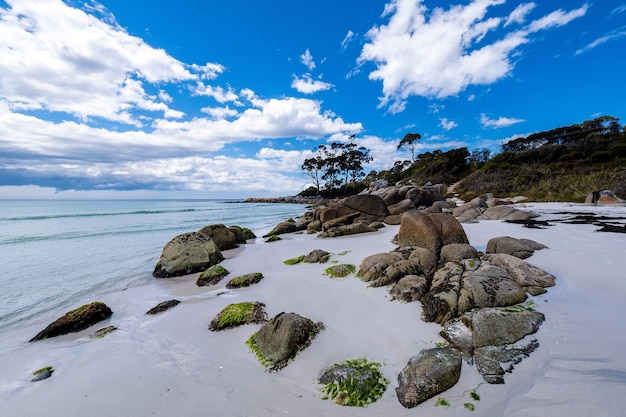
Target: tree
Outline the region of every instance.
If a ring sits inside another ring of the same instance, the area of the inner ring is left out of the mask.
[[[419,146],[417,142],[421,139],[421,135],[418,133],[407,133],[404,137],[399,143],[396,150],[404,149],[408,152],[413,163],[416,161],[416,152]]]
[[[483,165],[488,161],[491,155],[491,151],[487,148],[480,149],[473,149],[469,157],[468,162],[472,165],[479,167]]]
[[[325,164],[324,156],[326,152],[326,145],[319,145],[316,152],[315,156],[311,158],[305,159],[301,169],[306,172],[313,182],[317,192],[319,196],[321,184],[323,172]]]

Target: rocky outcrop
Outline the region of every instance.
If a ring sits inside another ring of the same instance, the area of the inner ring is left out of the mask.
[[[322,323],[316,323],[309,319],[294,313],[286,313],[282,312],[263,325],[258,332],[254,333],[249,340],[249,344],[257,354],[263,363],[267,366],[270,371],[276,371],[281,369],[287,365],[289,361],[295,357],[297,353],[309,346],[314,338],[324,327]]]
[[[192,232],[177,236],[165,245],[160,258],[153,272],[153,276],[160,278],[166,278],[184,275],[202,271],[209,267],[222,261],[224,258],[220,250],[211,237],[199,232]]]
[[[237,235],[223,224],[212,224],[204,227],[197,232],[202,233],[211,238],[221,251],[236,248],[237,246]]]
[[[408,363],[398,376],[398,385],[396,392],[399,401],[405,408],[412,408],[448,389],[455,385],[460,378],[462,362],[461,353],[452,347],[442,347],[423,350],[417,355],[411,358]]]
[[[80,307],[67,313],[50,324],[43,330],[33,337],[29,342],[36,341],[57,336],[80,331],[85,329],[97,323],[110,317],[113,313],[111,309],[105,304],[101,302],[94,302]]]
[[[586,204],[609,205],[622,205],[626,204],[626,200],[624,200],[615,195],[612,190],[604,190],[592,192],[586,197],[585,202]]]
[[[457,218],[462,223],[475,222],[481,220],[521,221],[526,221],[539,216],[532,212],[521,210],[511,206],[511,202],[497,199],[490,197],[478,197],[456,208],[452,212],[453,216]]]
[[[398,236],[398,246],[404,246],[421,247],[429,250],[439,257],[441,249],[444,245],[453,244],[468,244],[469,242],[465,233],[461,225],[453,216],[443,213],[434,213],[428,214],[415,210],[411,210],[403,214]]]
[[[529,239],[519,239],[508,236],[502,236],[490,239],[487,244],[486,249],[486,254],[493,254],[502,253],[512,255],[521,259],[525,259],[531,256],[535,250],[540,250],[548,247],[544,245]]]
[[[532,352],[538,345],[536,340],[524,341],[527,336],[535,333],[543,322],[545,318],[543,314],[535,311],[513,310],[509,311],[495,308],[487,308],[466,313],[459,319],[450,321],[446,323],[440,335],[461,352],[468,361],[473,360],[479,372],[488,383],[504,383],[503,375],[513,369],[513,365],[518,363]]]
[[[484,260],[507,271],[511,276],[515,280],[530,293],[534,295],[545,292],[544,288],[551,287],[555,285],[556,278],[551,274],[529,263],[514,256],[506,254],[488,254],[483,256]]]
[[[318,237],[323,238],[328,238],[358,234],[362,233],[375,232],[378,230],[364,223],[360,222],[361,223],[354,223],[340,226],[332,227],[325,231],[319,234]]]

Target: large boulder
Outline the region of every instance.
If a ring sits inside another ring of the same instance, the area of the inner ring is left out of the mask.
[[[443,246],[451,244],[469,244],[469,241],[463,228],[459,221],[451,215],[444,213],[430,213],[428,216],[437,228],[442,241]]]
[[[525,301],[527,297],[526,291],[509,275],[507,271],[498,267],[483,262],[475,271],[466,271],[463,275],[461,286],[467,293],[468,300],[466,305],[459,306],[458,310],[459,314],[473,307],[481,308],[488,307],[509,306],[521,303]]]
[[[440,187],[432,186],[426,186],[422,187],[416,187],[411,189],[407,192],[406,197],[411,200],[415,207],[427,207],[431,206],[434,202],[444,200],[440,192]]]
[[[395,204],[388,206],[388,210],[391,215],[394,215],[403,213],[412,209],[415,209],[415,207],[410,199],[405,199]]]
[[[417,210],[410,210],[403,214],[398,235],[398,246],[413,246],[425,248],[438,255],[442,245],[442,240],[439,229],[429,216]]]
[[[452,347],[443,347],[423,350],[417,355],[412,358],[398,376],[398,385],[396,392],[399,401],[405,408],[412,408],[452,387],[458,382],[461,373],[462,359],[460,353]]]
[[[94,302],[80,307],[67,313],[50,324],[44,329],[28,341],[31,342],[57,336],[80,331],[85,329],[97,323],[110,317],[113,312],[107,305],[101,302]]]
[[[449,244],[442,247],[440,255],[442,263],[443,262],[460,261],[466,259],[479,259],[480,257],[478,251],[472,246],[468,244],[462,243],[452,243],[454,244]]]
[[[322,323],[316,323],[295,313],[283,313],[279,314],[263,325],[258,332],[254,333],[249,340],[249,344],[255,351],[264,364],[268,365],[269,371],[276,371],[281,369],[287,365],[289,361],[295,357],[297,353],[309,346],[313,339],[324,327]]]
[[[405,259],[400,253],[394,252],[388,253],[379,253],[365,258],[361,263],[357,276],[366,282],[375,282],[383,277],[386,269],[397,262],[403,261]]]
[[[371,232],[375,232],[378,230],[371,227],[365,223],[352,223],[354,224],[349,224],[330,228],[324,232],[320,233],[317,237],[323,238],[344,236]]]
[[[197,232],[202,233],[212,238],[215,243],[221,251],[236,248],[237,246],[237,235],[231,230],[222,224],[212,224],[204,227]]]
[[[211,237],[199,232],[192,232],[177,236],[165,245],[160,258],[153,272],[153,276],[159,278],[166,278],[184,275],[202,271],[209,267],[222,261],[224,258],[220,250]]]
[[[354,210],[364,213],[372,215],[385,217],[389,214],[387,206],[381,197],[374,195],[354,195],[348,197],[343,201],[343,205]]]
[[[501,236],[490,239],[487,244],[486,249],[487,254],[503,253],[515,256],[521,259],[525,259],[531,256],[537,250],[548,248],[544,245],[529,239],[519,239],[508,236]]]
[[[291,221],[287,221],[283,222],[279,222],[276,227],[267,234],[262,237],[267,237],[276,236],[281,234],[292,233],[298,231],[298,227],[295,222]]]
[[[394,285],[390,291],[390,295],[395,299],[407,302],[420,301],[429,289],[429,283],[427,277],[420,275],[405,275]]]

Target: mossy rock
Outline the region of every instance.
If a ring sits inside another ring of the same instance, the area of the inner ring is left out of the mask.
[[[274,242],[282,240],[279,236],[275,235],[271,235],[264,241],[267,242]]]
[[[54,369],[52,366],[48,366],[33,372],[33,377],[30,382],[37,382],[51,377],[54,371]]]
[[[324,273],[332,278],[341,278],[346,277],[356,272],[356,266],[349,264],[339,264],[333,266],[326,269]]]
[[[111,309],[105,304],[101,302],[94,302],[80,307],[67,313],[49,325],[30,340],[30,342],[57,336],[80,331],[85,329],[97,323],[110,317],[113,313]]]
[[[353,360],[348,360],[339,364],[335,364],[324,371],[319,379],[319,383],[324,385],[321,390],[324,399],[334,400],[337,404],[345,406],[356,406],[363,407],[376,401],[382,397],[390,381],[380,371],[380,364],[375,362],[369,362],[364,358],[360,358]]]
[[[226,285],[226,288],[232,289],[237,288],[248,287],[259,282],[264,278],[263,274],[259,272],[247,274],[231,279]]]
[[[303,255],[283,261],[284,264],[289,265],[295,265],[301,263],[305,260],[305,256]]]
[[[201,273],[196,282],[196,286],[208,286],[215,285],[221,281],[224,277],[230,273],[228,270],[221,265],[217,264],[210,267]]]
[[[247,324],[263,323],[267,321],[267,314],[265,311],[265,304],[258,302],[240,302],[242,303],[231,304],[222,310],[211,322],[209,326],[209,330],[214,331],[218,331],[232,328]]]
[[[262,365],[270,371],[278,371],[284,367],[301,351],[310,345],[312,341],[320,331],[324,329],[323,323],[316,323],[309,319],[301,316],[295,313],[283,313],[279,314],[263,325],[259,331],[255,333],[248,339],[246,343],[256,355]]]
[[[256,235],[250,229],[243,227],[241,228],[244,238],[247,240],[256,239]]]

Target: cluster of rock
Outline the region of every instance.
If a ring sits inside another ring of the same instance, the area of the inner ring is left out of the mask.
[[[626,204],[626,200],[622,199],[617,196],[610,190],[604,190],[592,192],[588,194],[585,200],[585,204],[608,205],[622,205]]]
[[[190,274],[203,271],[207,268],[220,262],[224,259],[221,251],[235,248],[240,244],[245,244],[247,240],[255,238],[254,234],[250,231],[237,226],[226,227],[222,224],[213,224],[205,227],[195,232],[184,233],[175,237],[164,246],[162,253],[153,273],[156,278],[166,278]]]
[[[525,197],[521,197],[510,199],[501,199],[495,198],[491,195],[486,195],[481,197],[477,197],[464,204],[454,208],[452,215],[462,223],[476,222],[480,220],[524,221],[529,220],[538,216],[538,214],[531,212],[517,209],[510,205],[525,199]]]

